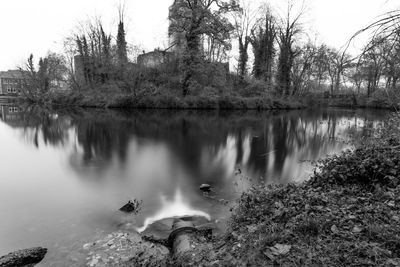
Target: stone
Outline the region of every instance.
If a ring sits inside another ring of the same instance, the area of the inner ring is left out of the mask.
[[[124,212],[129,213],[135,212],[137,208],[133,202],[131,201],[129,201],[129,202],[119,209],[119,210]]]
[[[42,261],[45,256],[47,252],[46,248],[37,247],[35,248],[25,249],[10,253],[4,256],[0,257],[0,266],[3,267],[20,267],[28,265],[33,266]]]
[[[207,184],[201,184],[199,189],[202,191],[207,192],[211,190],[211,185]]]
[[[87,250],[88,249],[90,248],[91,244],[87,243],[88,244],[83,245],[83,249]]]

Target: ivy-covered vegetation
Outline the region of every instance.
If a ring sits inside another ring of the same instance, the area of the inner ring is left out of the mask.
[[[376,31],[358,55],[351,55],[345,50],[339,50],[317,41],[307,30],[305,12],[308,8],[300,1],[288,1],[286,12],[282,14],[264,2],[260,7],[248,0],[232,1],[216,0],[176,0],[170,8],[169,19],[169,46],[146,53],[139,48],[140,44],[129,44],[126,37],[125,6],[118,7],[118,28],[107,32],[101,19],[81,24],[79,29],[66,39],[64,55],[50,55],[40,60],[37,71],[30,56],[26,67],[29,86],[24,94],[30,101],[60,104],[57,93],[61,88],[73,92],[65,95],[64,106],[74,102],[74,97],[79,94],[89,102],[95,99],[103,99],[104,94],[113,99],[125,97],[128,104],[132,95],[135,99],[134,103],[146,101],[146,107],[156,102],[155,108],[159,107],[157,98],[177,99],[181,102],[193,102],[185,98],[198,98],[196,107],[209,108],[201,105],[205,97],[209,103],[219,98],[235,99],[242,98],[241,102],[253,101],[246,99],[256,97],[264,100],[289,99],[318,99],[312,103],[322,103],[325,97],[341,95],[341,100],[330,99],[329,104],[336,106],[350,106],[389,107],[398,106],[399,66],[398,54],[400,47],[397,12],[389,13],[389,17],[371,25]],[[169,107],[176,108],[176,101],[171,101]],[[230,105],[241,108],[234,100]],[[154,101],[146,100],[154,97]]]

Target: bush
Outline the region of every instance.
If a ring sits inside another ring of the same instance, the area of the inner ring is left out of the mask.
[[[244,97],[252,97],[264,95],[269,91],[269,87],[265,81],[259,80],[252,78],[248,78],[250,79],[246,79],[243,83],[243,87],[239,90],[240,95]]]
[[[354,184],[373,185],[378,184],[386,186],[396,186],[399,184],[400,168],[400,138],[399,134],[400,118],[398,114],[387,122],[387,127],[382,131],[367,144],[365,144],[353,151],[349,150],[340,154],[320,161],[320,172],[316,173],[311,182],[322,186],[330,184],[337,184],[341,185],[348,184]]]
[[[372,94],[371,98],[367,101],[367,105],[370,107],[379,108],[391,108],[398,107],[399,105],[398,101],[399,97],[396,92],[383,90],[378,90]]]

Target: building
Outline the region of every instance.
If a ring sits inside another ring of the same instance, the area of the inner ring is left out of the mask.
[[[174,52],[178,57],[182,57],[182,55],[185,50],[186,42],[185,31],[181,30],[185,27],[184,26],[182,21],[177,20],[175,14],[182,14],[188,11],[184,0],[174,0],[173,4],[169,7],[169,22],[168,35],[169,47],[171,48],[171,52]]]
[[[25,80],[24,76],[22,71],[18,70],[7,70],[9,71],[0,72],[0,95],[16,95],[21,94]]]
[[[140,54],[137,59],[137,63],[140,67],[153,68],[159,68],[163,66],[167,66],[169,63],[173,63],[182,58],[186,45],[185,32],[180,32],[175,29],[182,27],[181,22],[174,19],[174,13],[179,12],[185,12],[185,4],[183,0],[174,0],[173,4],[169,7],[169,27],[168,32],[169,42],[169,46],[166,50],[156,49],[151,52]]]
[[[156,49],[157,50],[151,51],[153,52],[144,53],[138,56],[137,60],[137,64],[142,67],[151,68],[158,68],[169,63],[173,62],[175,59],[175,54],[171,52],[164,51]]]
[[[17,123],[22,121],[23,117],[23,110],[21,107],[9,105],[1,105],[0,108],[1,117],[2,121],[6,122],[7,123]]]

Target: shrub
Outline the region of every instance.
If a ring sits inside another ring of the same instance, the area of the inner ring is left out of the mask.
[[[387,125],[372,141],[371,143],[365,144],[353,151],[349,150],[340,154],[320,161],[320,172],[316,173],[311,182],[318,185],[337,184],[341,185],[348,184],[357,184],[372,185],[379,184],[387,186],[396,186],[399,184],[400,170],[400,138],[399,134],[400,118],[398,114],[387,121]]]
[[[380,108],[389,108],[398,107],[399,103],[398,102],[399,97],[395,92],[391,91],[381,90],[377,90],[377,91],[373,93],[370,99],[368,99],[367,104],[369,107]]]
[[[253,97],[258,96],[265,95],[269,90],[267,83],[264,81],[259,80],[252,78],[251,79],[247,79],[243,82],[243,86],[239,91],[240,95],[244,97]]]

